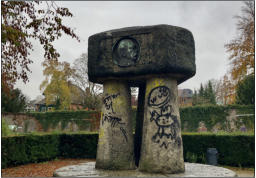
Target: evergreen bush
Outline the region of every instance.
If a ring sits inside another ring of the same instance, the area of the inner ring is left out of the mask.
[[[254,135],[249,135],[243,134],[245,135],[229,134],[218,134],[220,135],[212,134],[202,134],[196,133],[198,134],[192,133],[194,134],[184,134],[182,135],[184,151],[184,159],[189,162],[193,159],[193,162],[202,163],[206,163],[206,154],[207,148],[216,148],[218,152],[218,162],[220,165],[237,166],[250,167],[254,167],[255,164],[254,159],[255,150],[254,145]]]
[[[89,133],[80,133],[76,134],[57,134],[33,135],[6,137],[2,137],[2,168],[29,163],[51,160],[57,158],[96,158],[98,135],[97,133],[87,134]],[[184,152],[184,160],[189,162],[206,163],[206,154],[207,148],[216,148],[219,153],[218,161],[220,165],[238,166],[249,167],[254,167],[254,155],[255,151],[254,144],[254,135],[244,134],[213,134],[205,133],[207,134],[191,133],[183,133],[182,135]]]

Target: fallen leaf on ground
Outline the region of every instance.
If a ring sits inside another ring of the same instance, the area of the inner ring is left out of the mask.
[[[91,161],[95,161],[95,159],[60,159],[51,161],[39,163],[33,163],[19,166],[2,169],[1,170],[1,176],[4,177],[52,177],[55,170],[62,167],[70,165],[75,165],[81,163],[89,162]]]

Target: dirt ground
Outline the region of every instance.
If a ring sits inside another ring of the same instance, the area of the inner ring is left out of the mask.
[[[4,177],[51,177],[53,176],[53,172],[57,169],[68,165],[73,165],[78,164],[84,162],[95,161],[95,159],[59,159],[55,160],[41,163],[35,163],[29,164],[13,167],[7,168],[5,169],[1,169],[1,176]]]
[[[252,168],[245,168],[231,167],[224,167],[229,169],[232,170],[237,173],[238,177],[255,177],[254,169]]]
[[[18,166],[4,169],[1,169],[1,176],[4,177],[51,177],[53,176],[53,172],[57,169],[68,165],[73,165],[78,164],[84,162],[95,161],[95,159],[57,159],[59,160],[55,160],[41,163],[35,163]],[[252,168],[243,168],[229,167],[225,167],[232,170],[236,172],[239,178],[240,177],[254,177],[254,169]]]

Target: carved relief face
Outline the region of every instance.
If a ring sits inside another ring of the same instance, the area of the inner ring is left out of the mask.
[[[139,46],[136,40],[134,39],[126,38],[128,39],[123,39],[118,42],[117,43],[114,47],[113,50],[113,55],[114,63],[115,63],[122,67],[127,67],[135,64],[138,58],[139,54]]]
[[[164,86],[160,86],[158,87],[157,87],[152,90],[151,91],[148,98],[148,105],[151,106],[161,106],[165,104],[169,101],[170,97],[170,92],[169,88],[168,88]]]
[[[117,49],[118,53],[121,58],[125,58],[132,61],[136,60],[138,53],[138,49],[137,49],[135,44],[132,40],[128,39],[127,39],[120,41],[120,43],[118,44],[118,48]]]

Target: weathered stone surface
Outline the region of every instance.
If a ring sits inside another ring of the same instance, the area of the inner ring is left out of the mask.
[[[196,70],[195,63],[195,53],[194,40],[191,32],[183,28],[167,25],[155,25],[157,26],[132,27],[113,30],[104,32],[90,36],[88,50],[88,73],[90,82],[103,83],[104,87],[104,105],[102,110],[103,114],[100,129],[96,164],[96,168],[109,169],[133,169],[134,165],[133,142],[130,115],[131,106],[130,99],[129,86],[139,86],[142,90],[139,103],[143,105],[138,108],[135,139],[136,139],[136,146],[134,150],[137,158],[136,163],[141,171],[167,173],[175,173],[184,172],[183,149],[181,135],[179,110],[177,100],[177,84],[181,83],[194,75]],[[140,137],[143,131],[143,138]],[[145,89],[145,80],[146,82],[146,90]]]
[[[139,165],[139,170],[148,172],[157,173],[177,173],[184,172],[183,147],[182,143],[181,130],[180,118],[177,97],[178,93],[177,88],[177,82],[175,79],[165,78],[154,78],[147,80],[146,89],[144,113],[143,132],[141,154]]]
[[[195,60],[195,51],[194,40],[191,32],[183,28],[169,25],[157,25],[153,26],[144,26],[123,28],[104,32],[93,35],[89,37],[88,54],[88,70],[89,80],[93,82],[100,83],[107,79],[124,79],[129,81],[132,85],[136,85],[147,78],[154,76],[162,75],[166,76],[168,75],[177,79],[178,83],[181,83],[194,75],[196,71]]]
[[[103,101],[101,122],[100,123],[99,138],[97,150],[96,168],[107,169],[135,169],[134,160],[134,155],[133,151],[134,147],[132,130],[131,113],[131,106],[130,89],[126,83],[122,81],[106,81],[103,86],[104,86]]]
[[[119,171],[115,171],[105,170],[95,169],[95,162],[90,162],[86,163],[82,163],[78,165],[73,165],[60,168],[55,171],[54,174],[55,177],[236,177],[236,173],[228,169],[220,167],[208,165],[191,163],[185,163],[185,170],[187,170],[183,173],[177,174],[154,174],[150,173],[140,172],[138,170]]]

